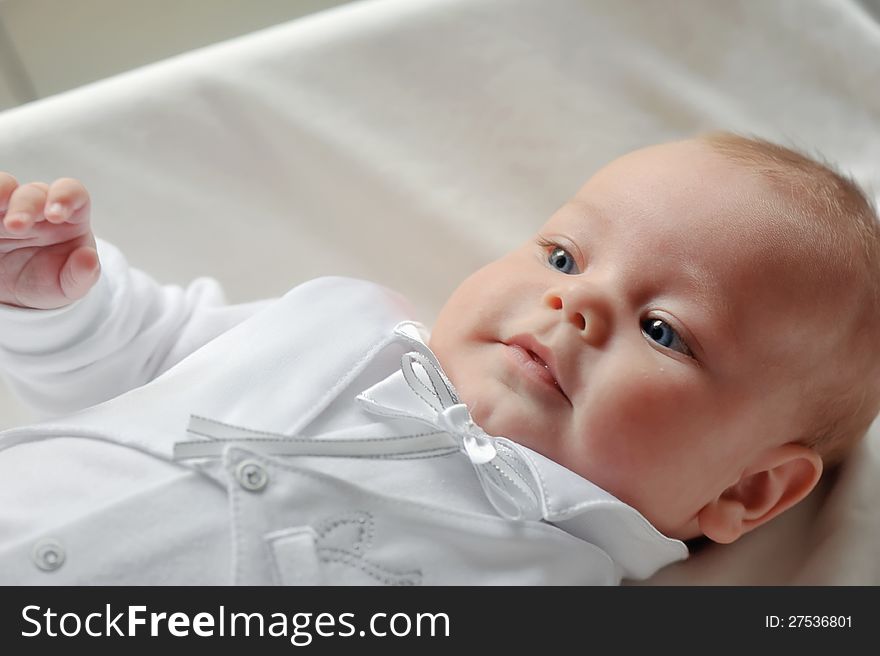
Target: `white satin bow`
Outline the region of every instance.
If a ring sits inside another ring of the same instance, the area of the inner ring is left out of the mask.
[[[410,339],[410,343],[419,350],[404,353],[401,359],[401,372],[414,399],[402,399],[384,396],[375,387],[358,396],[358,402],[367,410],[373,413],[391,417],[412,419],[452,436],[473,466],[482,488],[493,507],[504,517],[515,520],[540,520],[543,516],[540,500],[540,486],[532,467],[515,443],[504,438],[488,436],[473,420],[468,409],[459,399],[452,385],[443,372],[433,353],[422,344]]]

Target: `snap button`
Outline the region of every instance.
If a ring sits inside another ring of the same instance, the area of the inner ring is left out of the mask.
[[[265,488],[269,479],[268,474],[264,467],[256,461],[250,460],[240,462],[236,469],[236,478],[241,486],[248,491],[258,492]]]
[[[37,542],[32,551],[32,560],[39,569],[48,572],[56,570],[65,562],[65,552],[60,543],[53,539],[45,539]]]

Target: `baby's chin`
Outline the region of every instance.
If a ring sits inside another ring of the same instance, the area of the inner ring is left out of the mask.
[[[479,392],[469,395],[466,388],[459,394],[462,400],[468,407],[474,422],[488,434],[497,437],[504,437],[537,451],[541,443],[541,436],[546,434],[547,428],[525,411],[522,403],[514,393],[499,385],[502,390],[491,390],[492,385],[479,386]]]
[[[491,345],[489,351],[482,347],[473,357],[462,357],[463,349],[443,349],[446,344],[443,340],[432,341],[437,333],[432,333],[431,347],[453,385],[460,400],[467,406],[473,420],[489,435],[507,438],[535,450],[553,428],[540,418],[546,414],[543,409],[534,405],[534,400],[522,396],[502,382],[504,376],[498,373],[496,366],[496,345]]]

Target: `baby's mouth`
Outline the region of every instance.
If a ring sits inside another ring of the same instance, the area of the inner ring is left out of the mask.
[[[507,344],[513,357],[526,371],[530,377],[537,379],[563,396],[567,402],[571,403],[558,381],[552,364],[548,363],[534,348],[539,348],[553,356],[551,351],[529,338],[515,338]]]
[[[528,349],[526,349],[527,354],[532,358],[532,360],[545,369],[552,379],[553,384],[560,392],[564,394],[551,368],[539,355],[532,351]]]

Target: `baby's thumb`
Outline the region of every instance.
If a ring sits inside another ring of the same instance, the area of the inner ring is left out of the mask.
[[[59,274],[59,279],[61,290],[65,297],[72,301],[77,300],[86,294],[98,279],[100,271],[100,265],[97,252],[93,247],[83,246],[71,252],[61,270]]]

